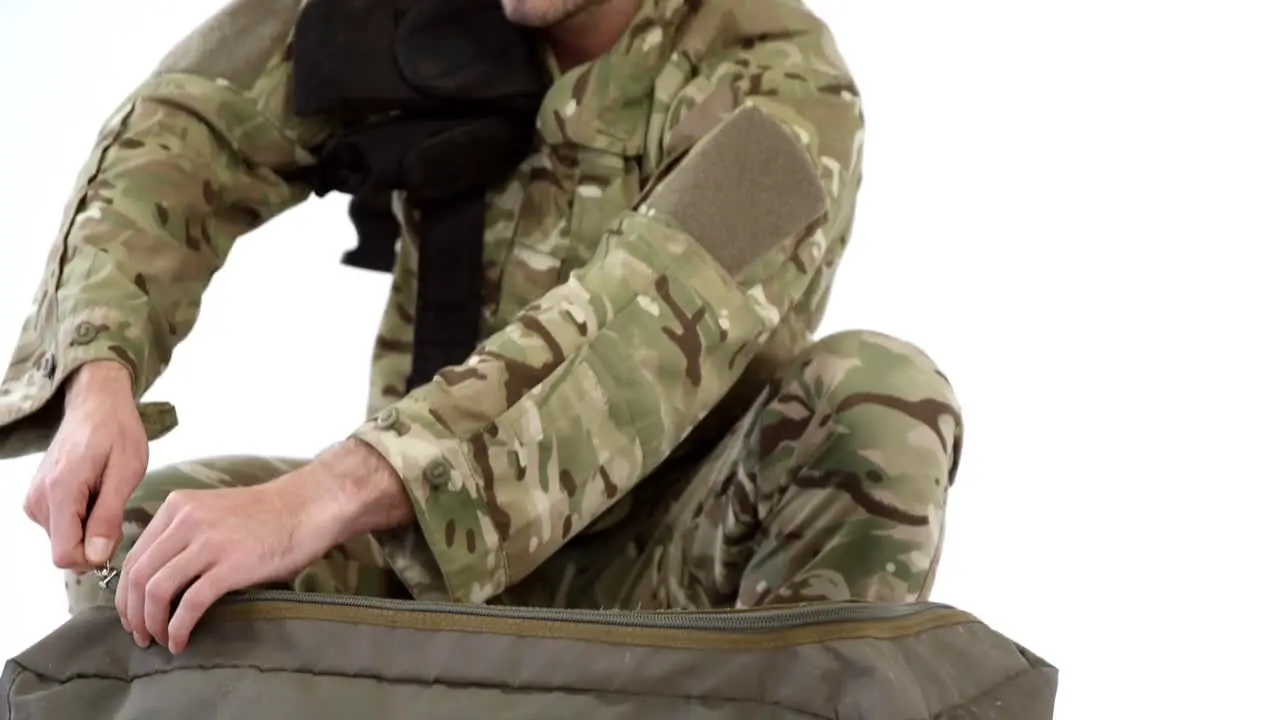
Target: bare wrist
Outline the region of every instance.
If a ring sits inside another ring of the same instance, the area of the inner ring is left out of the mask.
[[[395,528],[412,522],[415,516],[412,503],[395,468],[379,453],[369,445],[357,439],[348,439],[325,451],[313,462],[323,489],[324,499],[319,499],[318,514],[322,522],[333,528],[335,543],[343,542],[359,534]]]
[[[133,398],[132,373],[124,364],[113,360],[95,360],[76,369],[67,380],[66,406],[71,407],[79,405],[88,397],[105,393],[112,396]]]

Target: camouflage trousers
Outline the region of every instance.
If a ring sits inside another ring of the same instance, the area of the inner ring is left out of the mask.
[[[958,463],[962,436],[961,416],[949,381],[919,348],[880,333],[854,330],[818,340],[767,388],[728,434],[684,467],[661,467],[634,489],[626,516],[609,526],[574,537],[531,574],[489,602],[496,604],[550,607],[691,609],[757,606],[815,600],[912,601],[928,597],[942,548],[945,508]],[[305,460],[226,457],[172,465],[147,474],[129,503],[118,564],[168,494],[179,489],[241,486],[267,482],[302,465]],[[408,597],[370,535],[347,542],[282,586],[297,590],[396,597]],[[67,587],[71,611],[109,601],[92,576],[71,576]]]

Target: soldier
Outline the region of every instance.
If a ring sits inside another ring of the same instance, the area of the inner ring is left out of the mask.
[[[475,242],[438,243],[407,180],[394,188],[389,207],[399,224],[392,289],[375,347],[368,419],[315,459],[225,456],[147,471],[148,443],[177,425],[172,406],[140,401],[193,326],[203,291],[239,237],[319,191],[323,149],[384,112],[307,112],[316,40],[301,37],[342,3],[331,0],[234,0],[173,50],[106,123],[76,185],[36,299],[0,391],[0,457],[45,451],[24,508],[49,533],[54,564],[68,570],[70,610],[108,601],[86,570],[111,562],[121,573],[114,600],[125,628],[142,647],[155,640],[180,653],[200,615],[226,592],[252,586],[494,604],[681,609],[759,606],[813,600],[914,601],[928,596],[942,545],[944,509],[961,453],[961,416],[949,382],[922,351],[902,340],[866,330],[813,339],[849,237],[861,175],[863,120],[860,98],[827,27],[796,0],[501,0],[504,16],[536,36],[549,80],[526,119],[534,141],[482,196]],[[432,326],[459,327],[448,313],[422,307],[452,276],[476,279],[470,301],[475,322],[463,352],[430,363]],[[440,261],[452,251],[473,274]]]

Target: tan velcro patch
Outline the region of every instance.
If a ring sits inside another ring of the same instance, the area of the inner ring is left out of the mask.
[[[787,132],[761,110],[750,106],[743,108],[705,137],[656,189],[645,205],[672,218],[733,276],[807,226],[827,209],[824,188],[807,155]]]

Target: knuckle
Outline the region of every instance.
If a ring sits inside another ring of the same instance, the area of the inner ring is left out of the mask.
[[[145,472],[148,460],[145,443],[141,452],[130,443],[116,448],[112,456],[114,461],[124,472],[130,478],[142,476]]]
[[[186,510],[194,506],[194,493],[190,490],[178,490],[169,494],[164,502],[176,510]]]
[[[125,584],[127,585],[129,593],[138,597],[145,598],[145,592],[149,581],[139,573],[135,571],[129,573]]]
[[[48,477],[43,484],[41,491],[44,496],[55,501],[69,501],[77,495],[86,481],[78,475],[74,476],[67,472],[60,472]]]
[[[153,578],[146,583],[143,596],[149,607],[153,605],[158,606],[168,601],[169,593],[169,589],[159,578]]]
[[[214,534],[215,535],[201,535],[195,538],[191,544],[191,550],[196,557],[203,558],[207,560],[214,560],[225,557],[227,548],[226,546],[227,542],[222,536]]]
[[[215,559],[219,556],[215,548],[211,547],[209,540],[204,536],[198,535],[189,542],[188,551],[194,559],[206,560],[206,561]]]

